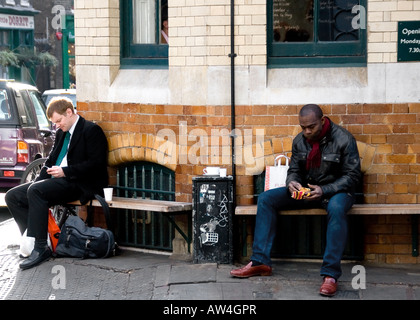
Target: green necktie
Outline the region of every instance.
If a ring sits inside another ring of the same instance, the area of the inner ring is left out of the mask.
[[[61,163],[67,152],[68,147],[70,139],[70,133],[68,130],[65,135],[65,136],[62,148],[56,162],[56,164],[58,167]]]

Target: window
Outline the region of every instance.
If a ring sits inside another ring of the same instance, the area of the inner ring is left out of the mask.
[[[168,64],[168,11],[167,0],[121,0],[121,18],[122,32],[121,37],[122,41],[121,50],[121,65],[141,65],[166,67]]]
[[[27,93],[24,91],[20,91],[20,93],[16,95],[15,100],[16,98],[16,102],[22,125],[22,127],[36,127],[35,117],[34,116],[33,111],[28,100]]]
[[[0,47],[2,50],[5,49],[9,49],[10,47],[10,32],[7,30],[0,30]]]
[[[33,46],[34,41],[33,37],[33,35],[34,37],[32,29],[31,31],[19,31],[19,45],[24,48],[29,48],[30,50]]]
[[[268,35],[267,39],[268,47],[268,67],[313,66],[359,66],[366,65],[366,0],[322,0],[318,1],[308,0],[268,0]]]
[[[11,109],[9,105],[9,102],[6,90],[0,89],[0,122],[2,122],[9,121],[12,117]]]
[[[50,123],[46,115],[46,112],[43,106],[39,96],[38,93],[37,93],[33,91],[29,91],[29,96],[33,104],[38,122],[38,124],[41,129],[49,129],[50,127]]]
[[[6,51],[10,49],[10,32],[7,30],[0,30],[0,51]],[[9,68],[6,66],[1,66],[0,64],[0,78],[4,79],[8,79],[9,77]]]

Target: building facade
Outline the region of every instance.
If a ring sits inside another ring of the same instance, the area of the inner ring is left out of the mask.
[[[34,17],[40,12],[33,8],[32,3],[28,0],[2,0],[0,3],[0,49],[1,53],[0,74],[0,78],[13,79],[29,83],[34,84],[33,80],[35,73],[31,60],[31,53],[34,49]]]
[[[48,52],[57,58],[57,66],[39,66],[37,70],[36,81],[37,87],[42,92],[49,89],[54,89],[75,87],[76,81],[75,82],[74,60],[74,38],[73,15],[73,0],[56,0],[52,1],[36,1],[33,6],[40,12],[35,18],[35,44],[37,52]]]
[[[255,203],[255,177],[264,171],[265,166],[273,164],[275,155],[290,152],[292,139],[300,131],[297,115],[299,108],[306,103],[318,103],[332,120],[348,129],[363,146],[364,203],[419,203],[420,179],[420,124],[420,93],[418,86],[420,75],[419,41],[420,1],[351,1],[221,0],[131,0],[75,0],[76,71],[78,84],[78,109],[86,118],[99,122],[110,140],[110,161],[112,180],[117,179],[112,168],[134,161],[146,161],[160,164],[175,171],[175,198],[180,201],[192,201],[192,178],[209,165],[225,166],[235,178],[237,205]],[[364,218],[364,260],[376,262],[399,263],[420,263],[420,258],[412,256],[411,216],[389,217],[379,216]],[[168,23],[168,40],[160,36]]]

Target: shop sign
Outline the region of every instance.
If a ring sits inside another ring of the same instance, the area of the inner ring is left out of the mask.
[[[420,61],[420,21],[404,21],[402,22],[398,22],[398,62],[409,61]]]
[[[10,15],[12,14],[0,14],[0,28],[5,29],[26,29],[30,30],[34,29],[34,17],[32,16]]]

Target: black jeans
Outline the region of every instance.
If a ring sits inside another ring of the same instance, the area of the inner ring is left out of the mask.
[[[15,220],[22,234],[27,230],[27,236],[33,237],[37,240],[42,240],[47,238],[48,228],[48,215],[50,207],[59,204],[63,204],[79,199],[81,192],[75,183],[67,181],[65,178],[52,178],[35,182],[31,182],[14,187],[7,192],[5,197],[5,201],[11,214]]]

